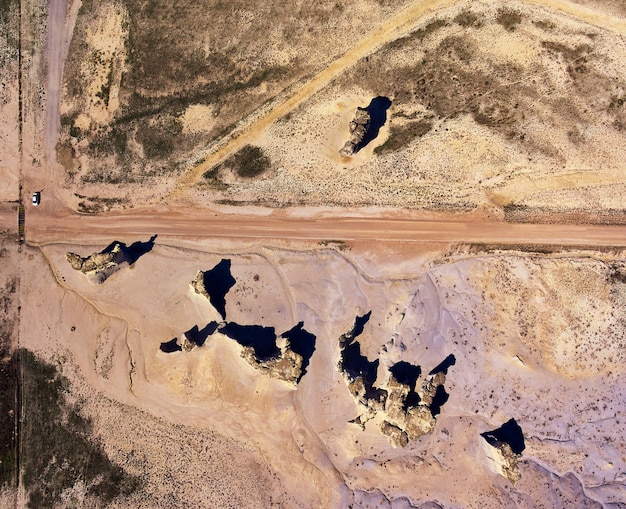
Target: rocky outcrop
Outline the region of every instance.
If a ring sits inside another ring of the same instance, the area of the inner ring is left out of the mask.
[[[522,478],[518,464],[518,456],[512,450],[509,444],[504,443],[496,447],[491,448],[496,450],[492,451],[498,456],[494,460],[497,466],[498,472],[514,484]]]
[[[302,368],[303,360],[302,356],[296,353],[291,349],[289,344],[285,344],[280,349],[280,355],[268,360],[260,361],[256,358],[253,347],[244,347],[242,351],[241,355],[249,364],[258,369],[267,375],[292,384],[296,386],[302,374]]]
[[[370,126],[371,117],[367,109],[358,107],[352,120],[349,125],[350,133],[350,139],[346,142],[344,146],[340,151],[340,155],[344,157],[350,157],[355,153],[362,142]]]
[[[204,297],[208,300],[211,298],[209,294],[204,283],[204,276],[205,272],[199,269],[195,277],[189,284],[192,289],[195,293]]]
[[[89,281],[97,284],[101,284],[125,264],[129,264],[131,258],[125,244],[115,241],[102,251],[91,255],[87,257],[82,257],[77,254],[69,252],[66,255],[66,259],[74,269],[79,271],[86,275]]]
[[[300,381],[305,369],[305,365],[308,361],[299,351],[299,337],[294,332],[296,330],[315,339],[316,338],[303,329],[302,322],[293,329],[284,333],[277,337],[274,328],[255,325],[248,325],[244,326],[233,323],[224,324],[220,329],[222,333],[238,342],[242,347],[241,355],[250,365],[268,375],[295,385]]]
[[[399,440],[396,430],[388,426],[381,426],[381,432],[389,437],[392,444],[396,447],[405,445],[410,440],[414,440],[433,431],[436,421],[434,409],[438,403],[435,398],[445,382],[445,376],[443,372],[439,372],[424,381],[421,391],[415,392],[408,384],[400,383],[392,374],[387,384],[388,396],[385,411],[388,422],[400,430],[404,435]]]
[[[306,371],[306,367],[315,348],[315,337],[303,328],[303,322],[298,323],[295,327],[277,337],[274,328],[257,325],[242,325],[232,322],[221,322],[211,321],[202,330],[196,325],[177,338],[161,343],[160,348],[163,353],[188,352],[197,347],[203,347],[208,337],[212,335],[217,331],[234,340],[241,346],[241,356],[252,366],[267,375],[294,385],[298,383]]]
[[[208,323],[205,327],[201,329],[196,325],[190,329],[182,333],[181,338],[175,338],[167,342],[160,343],[160,350],[166,353],[172,353],[180,351],[188,352],[197,346],[202,347],[205,343],[208,337],[215,333],[219,325],[217,322],[213,321]]]
[[[525,448],[523,433],[520,427],[514,419],[510,419],[499,428],[481,434],[487,443],[488,451],[487,455],[492,463],[492,469],[496,472],[510,480],[514,484],[520,480],[521,476],[518,464],[518,459]]]
[[[404,361],[399,362],[390,367],[388,380],[381,385],[376,383],[380,359],[372,361],[362,354],[360,344],[356,339],[362,332],[371,315],[371,312],[356,318],[354,327],[339,338],[341,356],[338,366],[354,399],[359,403],[361,413],[350,422],[359,425],[363,430],[368,421],[378,416],[382,416],[381,433],[387,436],[395,447],[404,447],[411,441],[433,431],[441,407],[447,400],[448,396],[444,389],[444,385],[448,368],[456,363],[454,355],[450,355],[431,371],[419,390],[415,389],[421,373],[421,368]]]
[[[227,259],[222,259],[214,268],[207,271],[198,271],[195,278],[190,283],[190,287],[198,294],[208,299],[224,320],[226,319],[226,295],[236,282],[231,273],[231,261]]]

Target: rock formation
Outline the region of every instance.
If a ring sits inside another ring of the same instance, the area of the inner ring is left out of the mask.
[[[212,269],[207,271],[198,271],[194,280],[190,282],[190,286],[195,293],[203,296],[208,299],[213,306],[220,314],[222,319],[226,320],[226,305],[225,296],[236,283],[230,271],[231,263],[230,259],[224,259]]]
[[[367,109],[357,107],[354,118],[349,124],[350,134],[350,139],[346,142],[344,146],[340,151],[340,155],[344,157],[349,157],[354,154],[362,141],[369,128],[371,118]]]
[[[189,284],[196,294],[200,295],[206,298],[206,299],[210,299],[210,296],[205,286],[204,281],[204,276],[205,272],[199,269],[195,277]]]
[[[493,453],[496,457],[490,457],[494,462],[496,471],[508,479],[514,484],[521,479],[521,475],[518,464],[518,456],[512,450],[510,445],[506,443],[502,443],[497,447],[490,447]]]
[[[100,284],[121,268],[123,264],[130,264],[130,257],[125,244],[115,241],[108,246],[102,251],[91,255],[87,257],[82,257],[77,254],[69,252],[66,255],[66,259],[74,269],[79,271],[86,275],[90,282]]]
[[[243,347],[241,355],[248,363],[257,369],[270,376],[292,384],[297,385],[302,373],[303,357],[291,350],[290,345],[287,343],[280,348],[281,352],[279,356],[268,360],[258,360],[252,347]]]
[[[303,374],[304,368],[304,357],[295,351],[292,341],[287,337],[295,328],[277,337],[274,328],[255,325],[239,325],[235,323],[228,323],[219,328],[220,332],[238,342],[242,347],[241,356],[252,366],[270,376],[297,385]],[[305,330],[300,328],[301,331],[307,334]]]
[[[392,374],[387,384],[388,394],[387,403],[384,408],[387,419],[381,428],[381,432],[389,437],[392,444],[396,447],[406,445],[409,440],[414,440],[432,431],[436,422],[435,416],[436,396],[440,386],[442,388],[446,378],[443,372],[438,372],[423,382],[422,389],[418,394],[408,384],[400,383]],[[400,430],[400,435],[396,430]]]
[[[382,434],[388,436],[394,448],[406,446],[410,440],[414,440],[433,431],[441,405],[449,398],[443,387],[448,368],[456,362],[454,356],[450,355],[432,371],[423,382],[420,391],[416,390],[417,381],[421,373],[421,368],[402,361],[389,367],[389,378],[383,386],[375,385],[380,360],[371,361],[361,354],[360,345],[355,338],[362,333],[371,313],[356,318],[353,329],[340,337],[341,357],[337,367],[343,374],[350,393],[360,405],[361,413],[351,422],[365,428],[366,423],[379,415],[383,418],[380,428]]]
[[[520,427],[514,419],[510,419],[499,428],[488,432],[481,433],[481,435],[489,445],[487,455],[492,462],[492,469],[507,478],[514,484],[520,480],[521,476],[518,464],[518,459],[525,447],[523,433]]]

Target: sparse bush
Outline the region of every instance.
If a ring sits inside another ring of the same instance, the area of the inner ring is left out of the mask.
[[[206,183],[212,188],[218,190],[227,190],[228,186],[220,177],[219,172],[219,168],[214,168],[207,171],[203,174],[203,179],[204,177]]]
[[[464,28],[472,27],[476,28],[481,26],[482,22],[477,14],[470,11],[463,11],[457,15],[454,19],[455,22],[461,26],[466,27]]]
[[[499,11],[496,18],[496,22],[502,26],[508,31],[513,31],[522,21],[522,17],[521,13],[515,10],[504,8]]]
[[[258,146],[246,145],[223,163],[223,166],[229,167],[233,169],[239,177],[246,178],[252,178],[261,175],[271,167],[271,161]]]
[[[121,467],[112,463],[102,450],[101,446],[91,436],[92,423],[81,415],[79,406],[68,403],[66,396],[69,386],[68,381],[56,371],[54,366],[46,363],[26,349],[16,352],[23,375],[23,400],[28,403],[24,408],[21,443],[25,446],[21,452],[23,479],[24,486],[29,496],[28,507],[51,508],[59,505],[63,491],[82,481],[87,485],[87,493],[100,499],[106,505],[119,495],[128,495],[140,485],[138,479],[125,473]]]

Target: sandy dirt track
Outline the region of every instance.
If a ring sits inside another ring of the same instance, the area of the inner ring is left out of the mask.
[[[54,217],[44,213],[32,214],[28,219],[29,226],[27,236],[28,243],[41,244],[78,241],[82,239],[108,239],[157,234],[165,237],[184,238],[282,239],[287,240],[369,240],[388,241],[497,243],[518,244],[553,244],[573,246],[626,246],[626,227],[618,226],[481,223],[459,220],[425,220],[416,215],[405,214],[400,217],[349,217],[328,217],[294,218],[277,212],[267,216],[219,215],[215,213],[187,214],[175,209],[162,209],[151,211],[111,215],[87,216],[70,215]]]

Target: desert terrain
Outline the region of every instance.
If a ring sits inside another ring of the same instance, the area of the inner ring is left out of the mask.
[[[626,8],[617,0],[452,1],[370,0],[252,2],[128,0],[24,0],[1,5],[0,253],[1,377],[0,508],[67,508],[279,507],[284,508],[626,508],[626,381],[626,228],[625,195]]]

